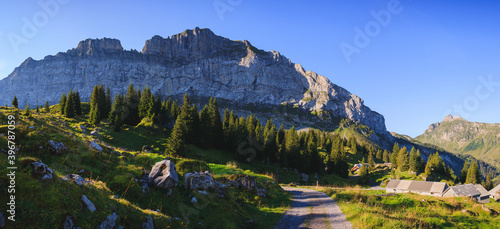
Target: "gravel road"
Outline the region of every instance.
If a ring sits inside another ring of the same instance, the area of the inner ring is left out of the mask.
[[[352,226],[333,199],[321,192],[313,190],[307,189],[287,187],[283,187],[284,190],[294,193],[293,201],[291,206],[292,208],[285,213],[280,220],[275,228],[278,229],[307,228],[323,229],[324,228],[339,228],[343,229],[352,228]]]

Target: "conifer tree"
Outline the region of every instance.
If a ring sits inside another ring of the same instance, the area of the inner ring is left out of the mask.
[[[105,94],[105,110],[103,111],[106,115],[110,115],[109,114],[111,110],[112,105],[111,92],[108,84],[107,87]]]
[[[18,108],[18,100],[16,96],[15,95],[12,101],[12,106],[16,108]]]
[[[109,116],[109,119],[111,123],[114,127],[114,131],[120,131],[125,119],[124,115],[125,115],[127,109],[127,105],[126,100],[122,95],[118,93],[115,97]]]
[[[387,150],[384,150],[383,153],[383,158],[382,160],[386,163],[390,162],[390,159],[389,154]]]
[[[291,129],[287,131],[286,130],[285,143],[285,151],[287,155],[288,160],[287,165],[293,168],[298,168],[300,165],[300,157],[299,159],[300,153],[299,138],[294,126],[293,125]],[[248,123],[248,118],[247,121]]]
[[[209,103],[210,113],[211,125],[212,129],[212,133],[214,136],[213,142],[213,146],[217,147],[218,148],[222,148],[223,142],[224,144],[223,125],[221,119],[221,117],[216,99],[217,98],[213,98]]]
[[[100,113],[99,106],[95,105],[96,106],[91,106],[91,108],[89,116],[89,120],[90,124],[94,125],[95,126],[99,124],[101,119],[100,118]]]
[[[365,165],[365,159],[363,158],[361,162],[361,166],[358,181],[358,183],[363,184],[367,184],[368,182],[369,170],[367,165]]]
[[[377,159],[382,160],[383,158],[383,154],[382,150],[377,150],[376,157]]]
[[[49,103],[50,102],[46,101],[44,109],[45,109],[45,113],[49,113],[50,112],[50,108]]]
[[[397,162],[399,154],[400,149],[398,143],[395,143],[393,148],[391,156],[390,161],[392,165],[392,168],[396,169],[398,168],[398,164]]]
[[[36,112],[38,115],[39,111],[39,106],[37,104],[36,108]]]
[[[75,96],[75,114],[78,115],[82,115],[82,111],[81,100],[80,95],[78,91],[77,90],[74,96]]]
[[[204,147],[210,147],[213,145],[214,141],[213,130],[212,130],[210,109],[208,105],[205,105],[199,115],[201,131],[202,131],[201,144]]]
[[[477,161],[474,161],[470,166],[468,170],[466,182],[465,182],[466,184],[470,183],[475,184],[480,184],[481,182],[481,177]]]
[[[67,118],[73,118],[75,115],[76,100],[75,96],[76,96],[71,89],[66,100],[66,102],[64,106],[64,113]]]
[[[148,117],[148,112],[151,108],[153,104],[153,99],[149,86],[145,87],[147,88],[144,88],[141,94],[141,95],[138,107],[138,112],[140,120],[141,119]]]
[[[407,171],[409,167],[408,164],[408,153],[406,147],[404,147],[400,150],[397,161],[399,171]]]
[[[64,92],[62,96],[63,97],[61,97],[59,105],[60,112],[63,116],[65,111],[65,106],[67,98],[66,94]]]
[[[491,175],[491,173],[488,173],[486,181],[484,188],[487,190],[491,190],[493,187],[493,183]]]
[[[29,107],[29,103],[28,105],[27,103],[23,114],[25,116],[29,116],[27,117],[31,116],[31,112]]]
[[[463,184],[465,184],[467,177],[467,175],[470,164],[468,161],[465,161],[463,167],[463,169],[461,171],[460,178],[460,182]]]
[[[418,154],[417,153],[414,147],[412,147],[412,149],[410,153],[409,164],[409,170],[415,172],[419,172],[420,155]]]
[[[367,162],[370,170],[371,172],[375,167],[375,163],[374,158],[372,152],[369,152],[368,158]]]
[[[125,118],[125,123],[132,126],[136,126],[140,121],[140,119],[138,113],[138,107],[140,98],[137,93],[133,85],[134,84],[130,84],[127,91],[126,97],[126,101],[128,110],[128,114]]]
[[[183,155],[185,148],[186,144],[193,139],[189,139],[193,134],[193,126],[195,122],[193,115],[192,109],[190,103],[189,97],[186,92],[184,98],[184,102],[171,134],[168,140],[166,152],[170,155]]]

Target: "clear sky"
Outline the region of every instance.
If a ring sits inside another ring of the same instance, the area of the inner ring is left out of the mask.
[[[370,108],[384,115],[388,130],[414,137],[422,133],[431,124],[442,120],[446,114],[460,115],[471,121],[500,123],[500,1],[442,1],[420,0],[327,1],[211,0],[184,1],[178,0],[114,1],[40,0],[36,1],[1,1],[0,6],[0,79],[7,76],[28,57],[38,59],[76,47],[79,41],[89,38],[100,38],[104,37],[120,39],[124,48],[142,50],[145,41],[155,35],[168,36],[196,27],[209,28],[217,34],[235,40],[248,40],[259,49],[279,51],[293,62],[327,77],[334,83],[361,97]]]

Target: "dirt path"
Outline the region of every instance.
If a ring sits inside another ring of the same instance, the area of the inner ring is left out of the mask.
[[[291,209],[286,212],[282,217],[275,228],[278,229],[307,228],[336,228],[352,228],[352,226],[333,199],[321,192],[308,189],[287,187],[283,187],[284,190],[294,193],[294,196]]]

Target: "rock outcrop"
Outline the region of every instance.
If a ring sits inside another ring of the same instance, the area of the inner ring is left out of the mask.
[[[189,190],[206,190],[210,189],[215,188],[215,183],[212,177],[208,171],[207,171],[203,173],[193,172],[195,173],[185,173],[184,178],[185,182],[184,183],[185,187]]]
[[[53,177],[53,170],[49,168],[46,164],[45,164],[41,162],[37,161],[30,164],[33,170],[32,172],[35,177],[39,178],[43,181],[52,179]]]
[[[149,174],[148,181],[149,186],[157,188],[166,189],[171,193],[174,187],[176,187],[178,183],[178,174],[175,167],[175,164],[169,160],[165,160],[158,162],[154,165]]]
[[[124,94],[131,83],[140,88],[150,86],[154,94],[165,96],[182,96],[186,92],[195,98],[217,97],[241,114],[256,113],[264,118],[271,118],[278,123],[283,121],[286,126],[315,126],[327,129],[335,128],[337,124],[327,121],[334,117],[350,119],[354,122],[366,125],[377,133],[390,137],[386,130],[384,117],[366,106],[361,98],[334,84],[325,77],[304,69],[300,64],[295,64],[278,52],[258,50],[247,41],[234,41],[214,34],[211,30],[195,28],[167,38],[156,36],[146,42],[141,52],[133,50],[124,50],[118,39],[88,39],[79,43],[77,48],[38,60],[29,58],[12,72],[8,77],[0,81],[0,104],[8,104],[17,93],[20,108],[27,104],[58,103],[61,95],[71,89],[79,91],[83,101],[89,101],[92,89],[97,84],[109,85],[113,94],[120,93]],[[271,107],[264,114],[258,114],[262,109],[251,108]],[[295,115],[297,107],[304,115]],[[288,104],[287,110],[282,106]]]

